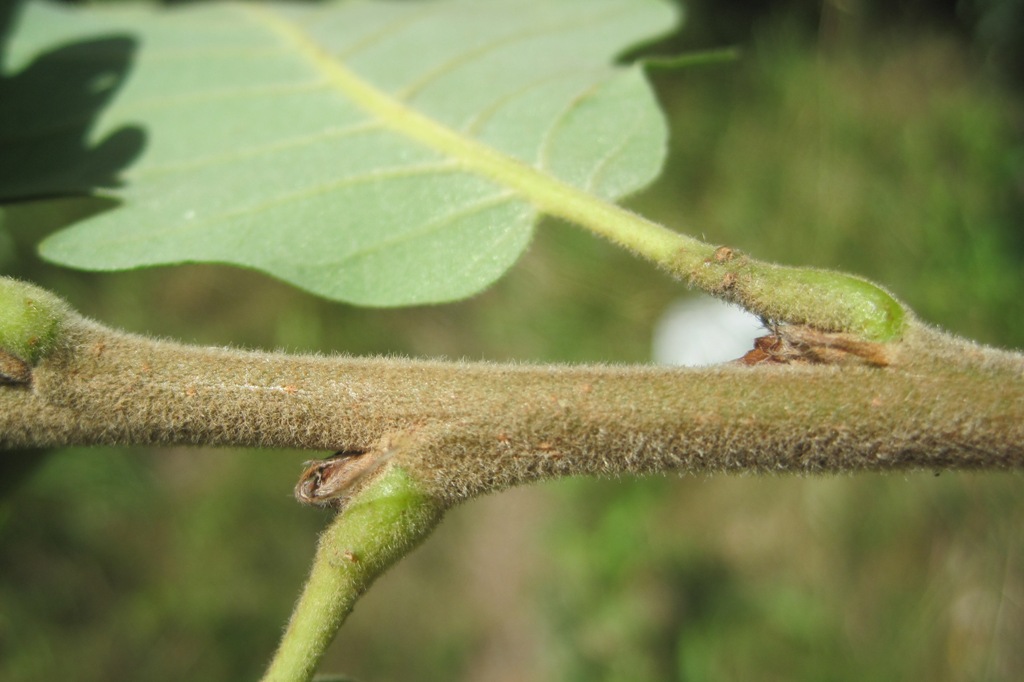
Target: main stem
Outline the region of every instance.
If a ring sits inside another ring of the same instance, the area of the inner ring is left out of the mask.
[[[194,444],[369,451],[403,433],[417,442],[402,453],[401,465],[431,496],[451,502],[544,477],[585,474],[612,475],[675,471],[829,472],[907,468],[962,469],[1024,468],[1024,357],[958,342],[914,323],[900,343],[884,345],[887,366],[812,364],[727,365],[709,369],[592,366],[566,367],[295,356],[187,346],[114,332],[57,307],[59,330],[48,351],[34,362],[19,362],[17,352],[6,351],[9,379],[0,388],[0,448],[100,444]]]
[[[476,495],[543,478],[583,474],[610,475],[664,472],[828,472],[906,469],[1024,469],[1024,356],[975,346],[907,321],[898,342],[867,342],[860,336],[798,326],[781,328],[755,351],[756,366],[736,363],[703,370],[648,367],[558,367],[295,356],[185,346],[116,332],[79,317],[52,295],[25,284],[0,278],[0,449],[91,444],[228,445],[346,450],[350,455],[313,468],[299,488],[308,500],[347,506],[322,537],[313,570],[266,680],[309,680],[336,631],[371,581],[427,535],[448,507]]]

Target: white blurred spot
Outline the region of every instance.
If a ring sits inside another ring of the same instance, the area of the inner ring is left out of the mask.
[[[761,321],[755,316],[736,306],[702,295],[679,300],[668,307],[655,328],[653,342],[653,360],[659,364],[694,366],[703,366],[737,359],[753,348],[754,339],[766,333]]]

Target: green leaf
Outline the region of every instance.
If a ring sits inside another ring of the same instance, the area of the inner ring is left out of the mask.
[[[670,5],[658,0],[438,0],[431,2],[338,2],[319,5],[203,5],[174,10],[112,9],[77,11],[30,4],[8,55],[14,68],[63,39],[101,44],[103,35],[130,35],[139,45],[128,76],[90,136],[97,141],[137,124],[145,129],[145,148],[123,176],[123,187],[109,192],[124,204],[46,239],[40,248],[47,259],[75,267],[101,270],[186,262],[221,262],[259,269],[320,295],[366,305],[393,306],[454,300],[477,293],[502,275],[526,248],[536,220],[570,190],[613,201],[649,183],[659,172],[666,146],[666,127],[640,65],[616,66],[613,60],[628,48],[670,30],[677,19]]]

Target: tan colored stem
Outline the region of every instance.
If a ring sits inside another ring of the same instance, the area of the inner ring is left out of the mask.
[[[60,346],[33,366],[28,383],[0,385],[0,448],[98,444],[196,444],[371,451],[398,435],[415,441],[400,464],[429,496],[448,503],[544,477],[585,474],[610,475],[661,472],[831,472],[912,468],[951,469],[1024,469],[1024,357],[959,342],[913,323],[902,341],[885,346],[891,363],[884,368],[859,364],[734,364],[703,370],[649,367],[535,366],[415,361],[387,358],[306,357],[187,346],[118,333],[68,314]]]

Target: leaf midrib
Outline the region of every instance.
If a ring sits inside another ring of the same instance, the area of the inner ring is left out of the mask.
[[[332,87],[394,131],[429,147],[456,161],[464,167],[515,191],[545,214],[563,219],[601,235],[630,249],[651,254],[652,249],[663,253],[666,260],[681,251],[681,246],[693,257],[710,255],[710,246],[675,232],[535,169],[515,158],[501,153],[422,114],[364,80],[327,52],[298,26],[262,6],[238,5],[239,9],[277,36],[329,82]]]

